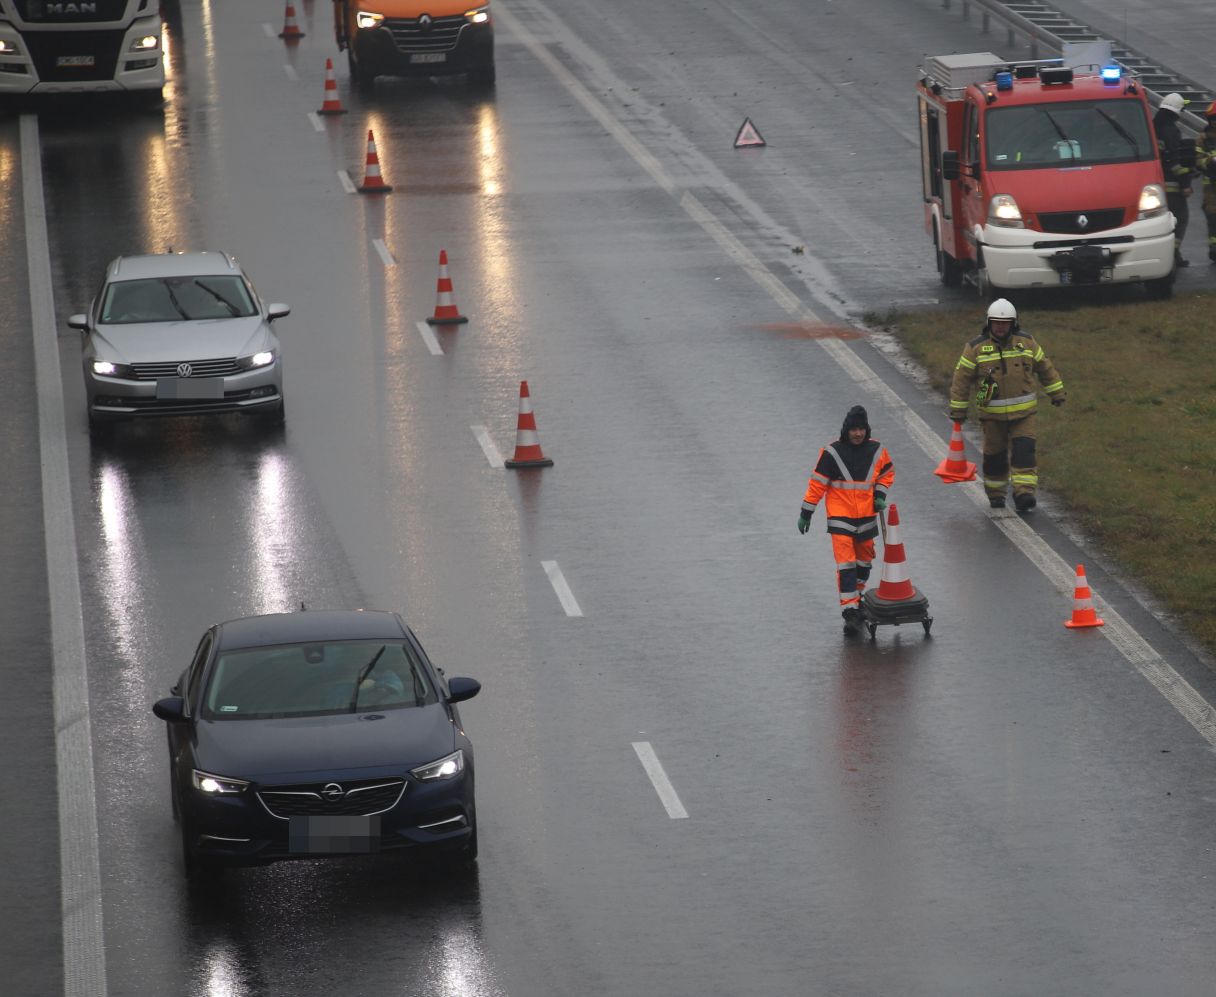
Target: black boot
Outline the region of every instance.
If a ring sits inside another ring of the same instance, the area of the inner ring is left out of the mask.
[[[843,632],[845,636],[856,636],[860,631],[862,620],[862,615],[859,609],[851,607],[842,610],[842,617],[844,621],[843,628]]]
[[[1037,503],[1035,495],[1030,493],[1023,493],[1014,495],[1015,508],[1019,512],[1026,512],[1034,509]]]
[[[988,497],[990,506],[991,508],[998,509],[1005,508],[1006,500],[1003,495],[990,495]]]

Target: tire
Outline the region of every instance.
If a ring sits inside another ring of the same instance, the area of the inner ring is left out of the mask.
[[[365,96],[370,95],[374,90],[374,75],[366,72],[360,67],[352,47],[348,47],[348,63],[351,80],[359,94]]]
[[[477,88],[487,89],[496,86],[496,67],[493,61],[471,70],[467,74],[468,83]]]
[[[1170,298],[1173,294],[1175,279],[1175,273],[1171,272],[1167,277],[1145,281],[1144,286],[1147,297],[1151,300],[1165,300]]]
[[[983,260],[982,255],[977,257],[975,273],[975,284],[979,297],[986,302],[990,299],[993,293],[993,288],[988,275],[988,272]]]
[[[276,407],[257,414],[257,418],[268,428],[273,429],[278,429],[284,427],[285,423],[285,402],[281,401]]]
[[[958,287],[962,280],[962,268],[955,258],[941,248],[938,230],[935,225],[934,232],[934,241],[937,269],[941,283],[948,287]]]
[[[199,857],[194,851],[192,842],[197,835],[194,825],[182,815],[180,822],[181,842],[183,870],[188,881],[193,885],[212,886],[216,884],[223,871],[223,866],[215,861]]]
[[[114,431],[114,423],[110,421],[99,419],[90,412],[88,418],[89,431],[90,437],[93,442],[102,443],[111,439]]]

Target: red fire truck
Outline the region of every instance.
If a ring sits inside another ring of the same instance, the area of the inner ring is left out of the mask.
[[[952,287],[967,279],[987,298],[994,291],[1142,281],[1152,296],[1168,297],[1174,284],[1173,217],[1167,206],[1149,106],[1142,85],[1116,65],[1067,66],[1059,59],[1010,64],[991,52],[937,56],[926,59],[918,86],[925,224],[932,237],[941,281]]]

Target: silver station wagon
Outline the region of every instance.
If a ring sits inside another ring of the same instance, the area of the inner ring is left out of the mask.
[[[90,430],[98,434],[116,421],[140,417],[233,412],[251,413],[274,425],[281,425],[285,416],[280,345],[271,324],[291,311],[284,303],[263,304],[236,259],[222,252],[170,253],[118,257],[107,266],[104,281],[87,314],[71,315],[67,325],[83,332],[82,357]]]

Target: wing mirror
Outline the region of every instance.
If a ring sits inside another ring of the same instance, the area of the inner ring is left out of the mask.
[[[454,677],[448,681],[449,692],[448,701],[453,703],[467,700],[472,698],[478,694],[482,685],[476,680],[465,677]]]
[[[185,719],[183,698],[179,696],[171,696],[158,701],[152,707],[153,712],[158,718],[167,722],[183,722]]]
[[[960,165],[958,151],[944,151],[942,154],[942,175],[945,180],[957,180],[960,176]]]
[[[280,303],[273,303],[267,306],[267,317],[269,321],[288,316],[290,313],[290,308],[286,304]]]
[[[86,332],[88,331],[88,318],[86,314],[74,314],[69,317],[66,324],[71,328]]]

